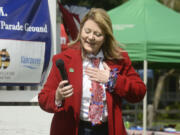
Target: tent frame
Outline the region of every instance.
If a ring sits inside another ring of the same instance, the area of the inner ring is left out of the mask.
[[[143,100],[143,135],[147,135],[147,91]],[[147,60],[144,60],[143,64],[144,63],[143,69],[144,67],[144,73],[143,80],[145,85],[147,86],[147,74],[148,64]]]

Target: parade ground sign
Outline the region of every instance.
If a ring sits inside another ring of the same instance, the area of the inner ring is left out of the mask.
[[[9,84],[7,85],[28,84],[39,84],[42,79],[42,74],[46,71],[50,59],[51,45],[51,37],[50,20],[48,4],[48,0],[30,0],[32,1],[22,0],[13,1],[11,0],[1,0],[0,3],[0,85],[4,85]]]

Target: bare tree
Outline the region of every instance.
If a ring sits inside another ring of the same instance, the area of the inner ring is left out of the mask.
[[[176,10],[174,11],[180,12],[180,0],[159,0],[160,2],[170,8]]]
[[[152,122],[153,124],[155,117],[156,119],[156,112],[157,112],[160,100],[161,99],[162,91],[164,88],[164,86],[166,78],[173,74],[175,71],[175,69],[170,69],[169,71],[165,72],[163,72],[163,74],[159,76],[155,90],[153,103],[152,105],[148,105],[148,127],[151,128],[152,128]]]

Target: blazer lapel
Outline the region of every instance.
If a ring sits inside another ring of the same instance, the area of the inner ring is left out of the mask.
[[[67,98],[66,103],[73,105],[75,117],[76,119],[77,117],[79,118],[81,104],[82,88],[82,76],[83,78],[82,71],[82,62],[81,51],[80,49],[76,49],[74,50],[70,53],[65,54],[66,60],[67,60],[66,63],[66,67],[69,81],[72,86],[73,86],[74,92],[73,96],[72,96],[69,98]]]

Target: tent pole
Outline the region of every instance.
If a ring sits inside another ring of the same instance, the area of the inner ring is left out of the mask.
[[[143,135],[147,135],[146,131],[147,127],[147,110],[146,112],[147,108],[147,92],[146,94],[143,101]],[[147,87],[147,70],[148,66],[147,68],[148,64],[147,60],[144,60],[144,76],[143,77],[144,83]]]

